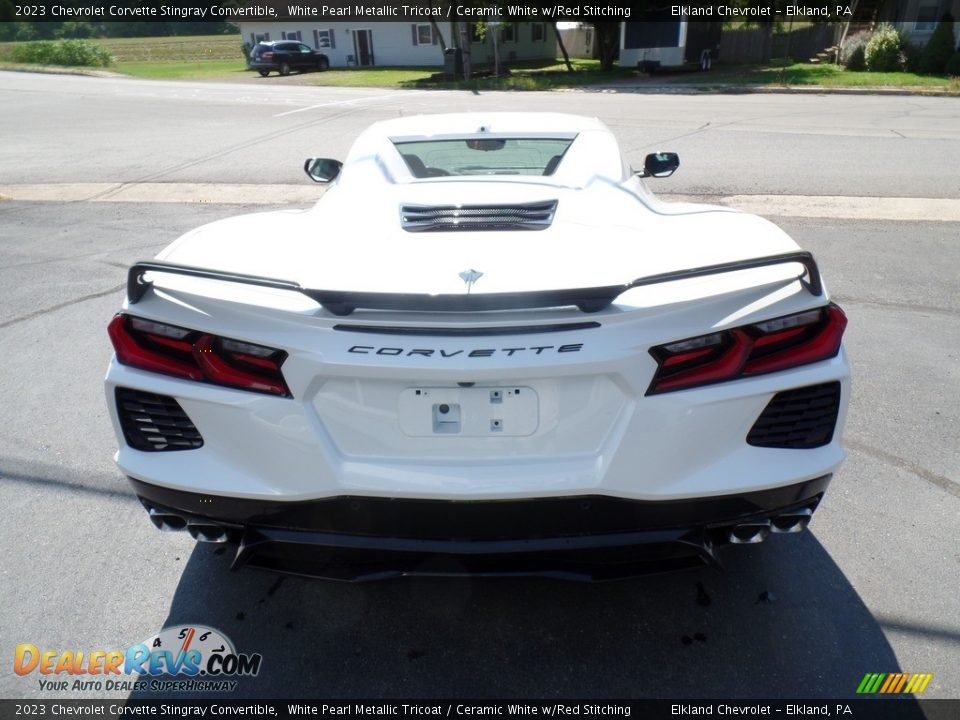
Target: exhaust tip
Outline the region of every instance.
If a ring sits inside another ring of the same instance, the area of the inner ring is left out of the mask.
[[[730,531],[728,539],[731,544],[755,544],[763,542],[767,537],[771,529],[771,520],[762,520],[734,526]]]
[[[771,532],[780,534],[797,533],[801,532],[809,525],[813,512],[812,508],[802,508],[797,510],[782,514],[772,519],[771,528]]]
[[[187,526],[187,522],[185,518],[166,510],[162,510],[152,507],[147,511],[153,525],[162,531],[172,532],[184,530]]]
[[[193,538],[199,542],[218,543],[224,543],[228,541],[228,533],[226,528],[215,524],[207,523],[190,523],[187,527],[188,532]]]

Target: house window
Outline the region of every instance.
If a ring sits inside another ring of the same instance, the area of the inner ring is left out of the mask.
[[[282,32],[282,40],[292,40],[301,41],[301,35],[300,31],[294,31],[290,32]]]
[[[931,31],[935,28],[938,18],[939,0],[920,0],[917,12],[917,18],[915,24],[915,30],[920,31]]]
[[[255,43],[264,42],[268,42],[270,39],[270,33],[259,33],[255,35]]]
[[[334,30],[332,29],[318,29],[314,31],[314,42],[316,49],[336,49]]]
[[[517,38],[516,27],[514,23],[509,23],[501,25],[501,40],[504,42],[516,42]]]
[[[543,41],[545,40],[545,27],[543,23],[534,23],[531,27],[532,39],[534,42]]]
[[[431,25],[427,23],[423,24],[415,24],[413,32],[415,45],[433,45],[433,30]]]

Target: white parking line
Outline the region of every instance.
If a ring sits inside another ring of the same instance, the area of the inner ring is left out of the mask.
[[[316,201],[324,193],[325,187],[306,183],[298,184],[154,183],[92,183],[0,185],[0,201],[89,202],[248,204],[254,205],[309,204]],[[740,195],[718,196],[660,194],[663,201],[718,204],[765,216],[823,218],[861,220],[960,222],[960,198],[912,198],[782,195]]]
[[[137,183],[133,184],[109,183],[78,183],[74,184],[41,184],[0,186],[0,201],[85,202],[174,203],[197,204],[308,204],[317,200],[326,189],[313,183],[259,185],[253,184],[177,183]]]
[[[276,118],[325,107],[356,104],[357,103],[368,102],[383,99],[396,97],[397,93],[389,93],[389,94],[344,100],[320,103],[309,106],[288,111],[273,115]]]
[[[840,196],[772,195],[690,196],[672,195],[660,195],[664,200],[719,204],[762,216],[800,217],[864,220],[960,222],[960,199],[950,198],[907,198]]]

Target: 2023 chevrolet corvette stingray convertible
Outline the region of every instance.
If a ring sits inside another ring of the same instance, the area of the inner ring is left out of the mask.
[[[725,207],[661,202],[647,189],[648,178],[672,174],[680,160],[672,153],[650,154],[640,172],[630,168],[610,130],[597,120],[561,114],[493,113],[410,117],[377,123],[361,133],[344,161],[312,157],[304,169],[329,188],[312,209],[258,213],[218,221],[189,232],[152,259],[130,268],[126,302],[108,328],[115,352],[106,377],[106,397],[119,443],[117,462],[157,526],[236,546],[235,564],[319,577],[354,580],[410,574],[534,574],[583,579],[604,579],[716,561],[718,548],[805,529],[844,453],[839,442],[849,394],[849,371],[841,343],[846,317],[830,300],[814,259],[774,224]]]

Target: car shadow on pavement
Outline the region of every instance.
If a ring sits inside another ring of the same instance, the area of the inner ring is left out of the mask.
[[[241,679],[233,697],[292,698],[416,698],[553,697],[576,698],[829,698],[852,697],[865,672],[893,672],[900,667],[878,624],[814,534],[775,537],[763,545],[725,548],[725,572],[706,569],[603,584],[585,584],[539,579],[424,578],[348,584],[281,576],[251,569],[230,573],[231,550],[215,545],[197,545],[184,571],[165,624],[195,623],[215,627],[232,639],[238,652],[263,654],[260,675]],[[157,698],[152,692],[133,693],[132,699]]]

